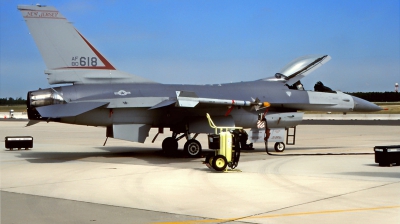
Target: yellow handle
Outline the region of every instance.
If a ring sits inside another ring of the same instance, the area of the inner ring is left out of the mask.
[[[206,116],[208,120],[210,127],[216,129],[217,128],[213,121],[212,120],[209,114],[207,113],[206,112]]]

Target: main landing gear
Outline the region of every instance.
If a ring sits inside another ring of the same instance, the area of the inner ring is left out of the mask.
[[[164,153],[165,154],[169,156],[173,155],[177,155],[176,154],[178,150],[178,141],[183,138],[186,137],[187,141],[184,145],[184,151],[187,156],[192,157],[200,157],[202,152],[202,147],[200,143],[200,142],[195,139],[198,135],[199,134],[195,134],[192,138],[190,133],[186,133],[181,135],[182,136],[177,137],[178,133],[173,133],[172,137],[168,137],[163,140],[162,145],[162,149]]]
[[[168,137],[164,139],[162,143],[162,147],[164,154],[169,155],[174,155],[178,149],[178,142],[175,138],[171,137]]]

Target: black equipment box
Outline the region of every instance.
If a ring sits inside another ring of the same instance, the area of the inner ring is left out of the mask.
[[[398,166],[400,163],[400,145],[395,145],[393,146],[376,146],[374,147],[375,155],[375,162],[379,164],[379,166],[390,166],[394,163],[396,163]]]
[[[15,148],[21,149],[23,148],[26,150],[30,149],[28,148],[33,148],[33,137],[29,136],[8,136],[6,137],[5,138],[5,148],[12,150]]]
[[[219,149],[220,147],[220,135],[216,134],[210,134],[209,133],[208,138],[209,149]]]

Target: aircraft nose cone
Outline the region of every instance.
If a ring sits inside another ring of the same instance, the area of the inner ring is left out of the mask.
[[[354,107],[353,111],[358,112],[369,112],[378,111],[382,110],[382,108],[373,103],[370,102],[360,98],[352,96],[354,101]]]

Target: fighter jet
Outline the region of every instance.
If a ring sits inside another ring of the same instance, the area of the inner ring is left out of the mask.
[[[327,55],[314,55],[297,58],[271,77],[247,82],[205,85],[162,84],[118,70],[54,7],[38,5],[19,5],[18,7],[43,58],[47,68],[44,72],[50,85],[71,84],[28,92],[27,96],[28,126],[40,121],[67,123],[71,124],[106,127],[106,137],[142,143],[147,139],[150,128],[158,128],[160,134],[166,128],[170,128],[172,135],[163,140],[162,148],[165,153],[170,154],[178,150],[178,141],[185,138],[184,151],[191,157],[199,157],[202,152],[202,146],[196,139],[198,134],[215,132],[208,124],[206,113],[210,114],[216,126],[242,127],[250,130],[250,140],[264,139],[265,127],[271,130],[270,140],[276,142],[275,147],[276,151],[284,151],[284,132],[301,123],[304,111],[310,110],[347,112],[356,111],[368,112],[382,110],[377,105],[353,96],[321,86],[313,91],[305,91],[299,80],[332,58]]]

